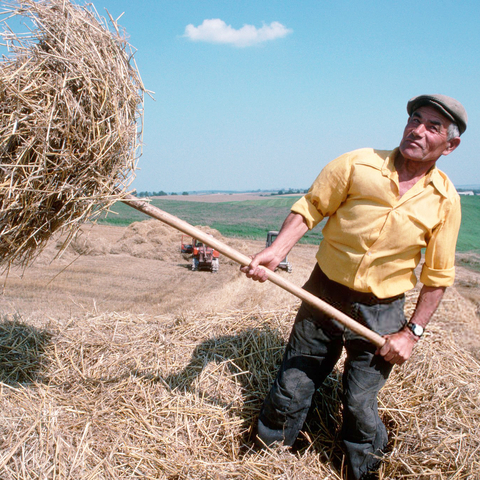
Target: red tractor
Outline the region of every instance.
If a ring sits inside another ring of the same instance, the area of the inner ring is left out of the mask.
[[[218,272],[219,268],[219,252],[213,248],[208,246],[194,238],[186,236],[182,236],[181,253],[192,254],[192,265],[191,270],[194,271],[205,270],[214,273]]]

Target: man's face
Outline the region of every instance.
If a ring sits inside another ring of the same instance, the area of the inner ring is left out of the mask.
[[[447,155],[457,147],[460,142],[459,136],[448,141],[448,127],[451,121],[445,117],[437,110],[433,107],[429,106],[422,106],[416,110],[408,120],[400,145],[400,152],[405,159],[417,162],[435,162],[441,155]]]

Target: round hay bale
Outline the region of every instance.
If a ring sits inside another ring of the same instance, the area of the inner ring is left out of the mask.
[[[94,219],[125,193],[133,178],[139,154],[144,89],[133,58],[132,50],[116,22],[109,15],[109,21],[99,16],[92,6],[77,6],[67,0],[22,0],[5,4],[10,9],[3,13],[4,30],[0,34],[10,53],[0,63],[0,263],[5,269],[13,262],[26,265],[38,255],[55,231],[67,231],[65,248],[83,222]],[[13,17],[22,17],[33,25],[26,35],[13,33],[6,21]]]

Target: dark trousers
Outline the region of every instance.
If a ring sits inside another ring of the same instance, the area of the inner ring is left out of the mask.
[[[346,450],[352,475],[356,479],[377,466],[388,439],[386,429],[378,415],[377,394],[385,383],[392,368],[381,356],[375,355],[376,347],[315,308],[303,303],[299,309],[278,375],[262,407],[258,425],[258,437],[266,446],[278,441],[290,447],[296,439],[308,413],[314,393],[333,369],[345,347],[347,355],[343,375],[343,418],[342,437]],[[379,299],[370,294],[355,292],[327,278],[317,265],[304,288],[381,335],[397,332],[406,322],[404,311],[404,295],[388,299]]]

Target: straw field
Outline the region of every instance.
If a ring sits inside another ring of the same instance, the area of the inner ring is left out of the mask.
[[[340,418],[341,364],[317,394],[305,428],[293,451],[282,449],[262,451],[254,447],[255,419],[275,373],[299,302],[273,285],[257,285],[240,275],[237,267],[221,258],[220,273],[192,272],[187,268],[188,260],[179,253],[180,234],[151,220],[125,228],[96,226],[85,230],[82,238],[73,241],[63,257],[51,263],[58,246],[53,242],[27,271],[10,272],[0,304],[0,373],[1,377],[0,450],[0,479],[210,479],[214,480],[239,479],[344,479],[344,459],[338,436]],[[479,479],[480,464],[480,330],[475,305],[451,288],[410,362],[395,369],[380,397],[380,411],[390,433],[389,450],[380,474],[382,479]],[[290,279],[301,285],[311,268],[314,246],[297,246],[289,257],[295,269]],[[259,250],[261,242],[232,245],[248,253]],[[412,311],[417,291],[409,293],[406,309]],[[460,269],[459,279],[474,275]]]

